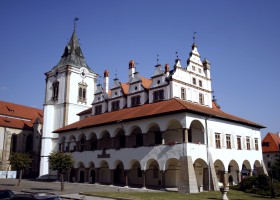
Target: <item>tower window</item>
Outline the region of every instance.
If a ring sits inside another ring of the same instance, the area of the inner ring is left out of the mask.
[[[198,72],[201,73],[202,73],[202,71],[199,67]]]
[[[52,86],[53,86],[52,100],[55,101],[59,100],[58,99],[59,86],[59,82],[57,81],[55,81]]]
[[[195,66],[192,66],[192,70],[195,71]]]
[[[186,99],[186,89],[185,88],[181,88],[181,99],[184,100]]]
[[[78,99],[78,102],[82,102],[86,103],[87,98],[86,100],[87,87],[87,84],[83,83],[79,83]]]
[[[202,87],[202,82],[203,81],[199,80],[199,86]]]
[[[157,90],[159,91],[155,91],[153,94],[153,100],[156,101],[163,100],[164,98],[164,91],[162,90]]]
[[[202,105],[204,105],[204,95],[201,93],[199,93],[199,103]]]
[[[131,97],[131,106],[135,106],[140,105],[140,96],[133,96],[135,97]]]

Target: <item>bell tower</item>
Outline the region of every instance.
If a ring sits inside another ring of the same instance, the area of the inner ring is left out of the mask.
[[[52,132],[55,130],[79,120],[79,118],[76,114],[91,107],[91,103],[93,102],[95,86],[97,75],[87,64],[83,55],[76,33],[76,23],[79,18],[74,18],[74,30],[71,38],[65,48],[60,60],[56,66],[55,66],[49,71],[45,73],[46,79],[44,110],[44,118],[42,142],[41,149],[40,172],[40,176],[49,174],[48,157],[52,150],[58,150],[58,135]]]

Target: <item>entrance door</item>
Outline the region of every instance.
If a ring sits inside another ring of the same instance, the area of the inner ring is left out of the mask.
[[[80,171],[80,183],[84,183],[84,175],[85,175],[84,171]]]

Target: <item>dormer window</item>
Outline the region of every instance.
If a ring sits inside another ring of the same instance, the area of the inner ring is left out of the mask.
[[[164,98],[164,91],[162,90],[157,90],[159,91],[155,91],[153,94],[153,98],[154,102],[157,101],[163,100]]]
[[[159,81],[158,79],[157,84],[160,84],[160,80]]]
[[[135,92],[138,88],[137,85],[136,87],[135,85]]]
[[[99,106],[95,106],[95,115],[101,114],[102,112],[102,105],[97,105]]]
[[[60,82],[56,81],[52,84],[53,88],[52,99],[54,102],[58,100],[59,85],[59,83]]]
[[[140,96],[138,95],[139,96],[135,96],[131,97],[131,106],[135,106],[140,105]]]
[[[115,94],[116,97],[118,93],[117,92],[113,93]]]
[[[120,109],[120,101],[113,101],[111,105],[112,105],[112,111],[115,111]]]

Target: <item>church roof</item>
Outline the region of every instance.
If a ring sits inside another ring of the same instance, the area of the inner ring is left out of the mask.
[[[78,40],[75,29],[69,41],[64,50],[64,52],[59,62],[52,70],[56,70],[67,65],[69,65],[78,68],[84,67],[88,69],[90,72],[94,73],[91,69],[87,64],[84,57]]]
[[[40,123],[43,123],[43,111],[44,110],[31,107],[15,104],[8,102],[0,101],[0,126],[16,128],[31,128],[38,118],[40,121]]]
[[[280,144],[280,136],[279,132],[278,134],[273,133],[269,133],[263,138],[262,143],[267,143],[267,145],[262,145],[262,150],[264,153],[275,152],[279,152]]]
[[[120,121],[124,122],[127,121],[131,121],[141,119],[146,119],[152,117],[162,116],[184,112],[194,113],[213,118],[217,118],[237,123],[259,128],[264,128],[264,126],[250,121],[224,112],[214,105],[213,104],[213,108],[208,107],[197,104],[190,102],[178,99],[173,99],[169,100],[153,103],[145,104],[141,106],[126,108],[116,111],[112,112],[108,112],[98,115],[91,116],[69,125],[54,131],[56,133],[61,133],[66,131],[75,130],[86,128],[118,123]]]

